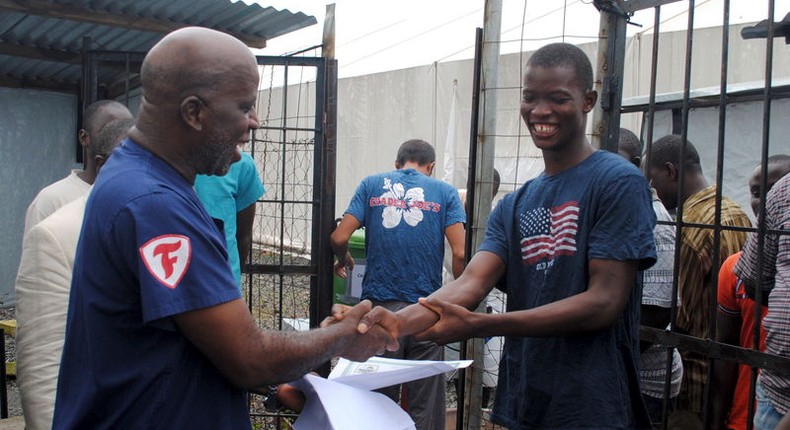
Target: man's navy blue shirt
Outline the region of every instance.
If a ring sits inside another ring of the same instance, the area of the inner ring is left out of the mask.
[[[224,429],[250,429],[246,392],[234,386],[179,332],[172,319],[174,315],[215,305],[241,298],[228,263],[224,235],[203,208],[190,183],[168,164],[130,140],[125,140],[102,169],[89,198],[75,260],[64,349],[59,377],[54,422],[54,429],[164,428],[169,429],[209,428]]]

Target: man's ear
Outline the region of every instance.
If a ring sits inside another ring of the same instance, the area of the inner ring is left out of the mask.
[[[96,169],[97,173],[98,173],[102,166],[106,163],[107,159],[108,158],[101,155],[96,155],[94,158],[96,166]]]
[[[584,97],[584,102],[583,109],[584,113],[588,113],[592,111],[597,101],[598,95],[597,91],[593,90],[589,90]]]
[[[202,131],[203,114],[204,103],[200,97],[192,95],[194,96],[189,96],[183,99],[179,105],[181,117],[184,122],[192,128],[198,131]]]
[[[667,176],[669,178],[675,181],[679,180],[678,176],[678,172],[679,173],[677,168],[674,164],[670,162],[666,162],[663,169],[662,169]]]
[[[85,129],[80,129],[78,133],[78,139],[82,147],[86,147],[89,146],[90,142],[90,137],[88,133]]]

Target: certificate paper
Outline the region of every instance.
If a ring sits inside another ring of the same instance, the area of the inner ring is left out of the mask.
[[[377,357],[373,357],[362,363],[341,359],[329,375],[330,380],[366,390],[373,390],[407,382],[470,366],[473,360],[452,361],[402,360]]]
[[[312,430],[316,429],[339,430],[410,430],[415,428],[414,423],[406,412],[396,403],[382,394],[370,391],[380,388],[411,381],[469,366],[473,360],[457,361],[422,361],[390,359],[378,357],[374,357],[362,363],[341,359],[331,373],[328,379],[309,374],[292,383],[304,393],[307,399],[305,406],[294,424],[295,430]]]

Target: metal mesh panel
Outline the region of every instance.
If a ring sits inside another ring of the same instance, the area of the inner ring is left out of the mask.
[[[323,82],[326,59],[259,57],[260,70],[265,88],[260,89],[257,109],[261,126],[246,149],[255,160],[266,190],[264,196],[257,202],[253,231],[253,245],[243,272],[242,289],[255,323],[264,330],[305,330],[318,322],[311,320],[311,315],[320,315],[315,295],[321,288],[318,281],[323,266],[318,263],[323,254],[317,244],[323,236],[328,237],[327,222],[321,222],[321,204],[326,201],[324,183],[315,179],[325,177],[327,166],[322,156],[325,139],[321,123],[316,122],[316,118],[324,118],[323,110],[325,95],[316,91],[326,87],[316,83]],[[262,396],[250,395],[251,418],[255,429],[289,429],[296,416],[291,412],[267,407]],[[292,75],[304,76],[306,68],[313,81],[286,85]]]
[[[263,248],[267,247],[290,251],[279,253],[284,262],[276,261],[267,264],[309,264],[309,259],[293,258],[297,255],[308,255],[312,230],[313,190],[312,178],[314,174],[314,141],[305,139],[282,142],[259,140],[255,137],[253,157],[261,167],[266,193],[257,207],[254,242]]]

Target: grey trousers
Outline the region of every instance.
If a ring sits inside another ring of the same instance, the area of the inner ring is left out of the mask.
[[[405,389],[406,401],[406,410],[414,421],[417,430],[445,430],[446,403],[445,399],[446,381],[445,373],[434,376],[402,384]],[[444,360],[444,348],[433,342],[415,340],[411,335],[400,339],[400,348],[396,351],[387,351],[382,357],[413,360]],[[388,396],[396,402],[400,401],[401,385],[381,389],[377,391]],[[394,312],[410,305],[410,303],[400,302],[374,302],[372,304],[382,306]]]

